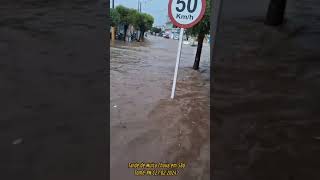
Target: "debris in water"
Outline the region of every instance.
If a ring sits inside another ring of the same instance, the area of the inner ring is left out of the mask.
[[[125,126],[121,121],[120,123],[120,127],[123,128],[127,128],[126,124]]]
[[[11,143],[14,145],[18,145],[23,143],[23,139],[21,138],[19,138],[15,140]]]

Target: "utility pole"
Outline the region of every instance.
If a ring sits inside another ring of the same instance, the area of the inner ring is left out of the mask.
[[[112,7],[114,10],[114,0],[112,0]]]
[[[141,0],[138,0],[138,12],[142,12],[142,8],[140,7],[142,7],[142,3]]]

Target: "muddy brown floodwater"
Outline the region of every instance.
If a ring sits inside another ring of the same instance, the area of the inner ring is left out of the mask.
[[[111,42],[110,84],[111,132],[111,180],[128,179],[132,180],[139,179],[168,179],[168,177],[150,176],[139,177],[134,175],[134,169],[128,169],[128,163],[141,162],[151,162],[176,163],[181,162],[186,164],[186,168],[179,170],[177,177],[170,177],[170,179],[182,179],[186,180],[203,179],[209,179],[209,144],[210,140],[209,123],[209,106],[210,68],[209,70],[210,51],[208,43],[204,45],[200,67],[200,71],[192,70],[193,60],[197,48],[189,45],[183,45],[181,60],[178,77],[176,93],[175,99],[171,101],[170,96],[178,42],[177,40],[164,39],[159,37],[149,36],[145,43],[137,43]]]

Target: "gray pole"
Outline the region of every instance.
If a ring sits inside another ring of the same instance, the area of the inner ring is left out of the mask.
[[[174,99],[175,92],[177,79],[178,73],[179,64],[180,62],[181,52],[183,40],[184,28],[181,28],[180,31],[179,42],[177,54],[176,60],[176,64],[174,73],[174,77],[173,82],[171,94],[171,99]]]
[[[142,12],[142,2],[140,0],[140,12]]]
[[[112,7],[114,10],[114,0],[112,0]]]

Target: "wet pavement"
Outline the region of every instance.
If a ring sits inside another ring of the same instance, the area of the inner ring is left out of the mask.
[[[204,45],[199,72],[194,70],[192,68],[196,48],[189,45],[183,45],[181,60],[178,77],[175,100],[171,100],[170,97],[178,41],[153,36],[149,36],[144,43],[126,43],[118,41],[111,43],[110,97],[111,119],[110,125],[111,129],[111,180],[122,179],[166,179],[169,177],[157,177],[153,176],[138,177],[134,175],[134,170],[128,168],[128,163],[141,162],[153,162],[176,163],[181,162],[186,164],[186,168],[178,171],[178,176],[169,179],[209,179],[209,97],[210,77],[209,60],[210,50],[208,44]]]

